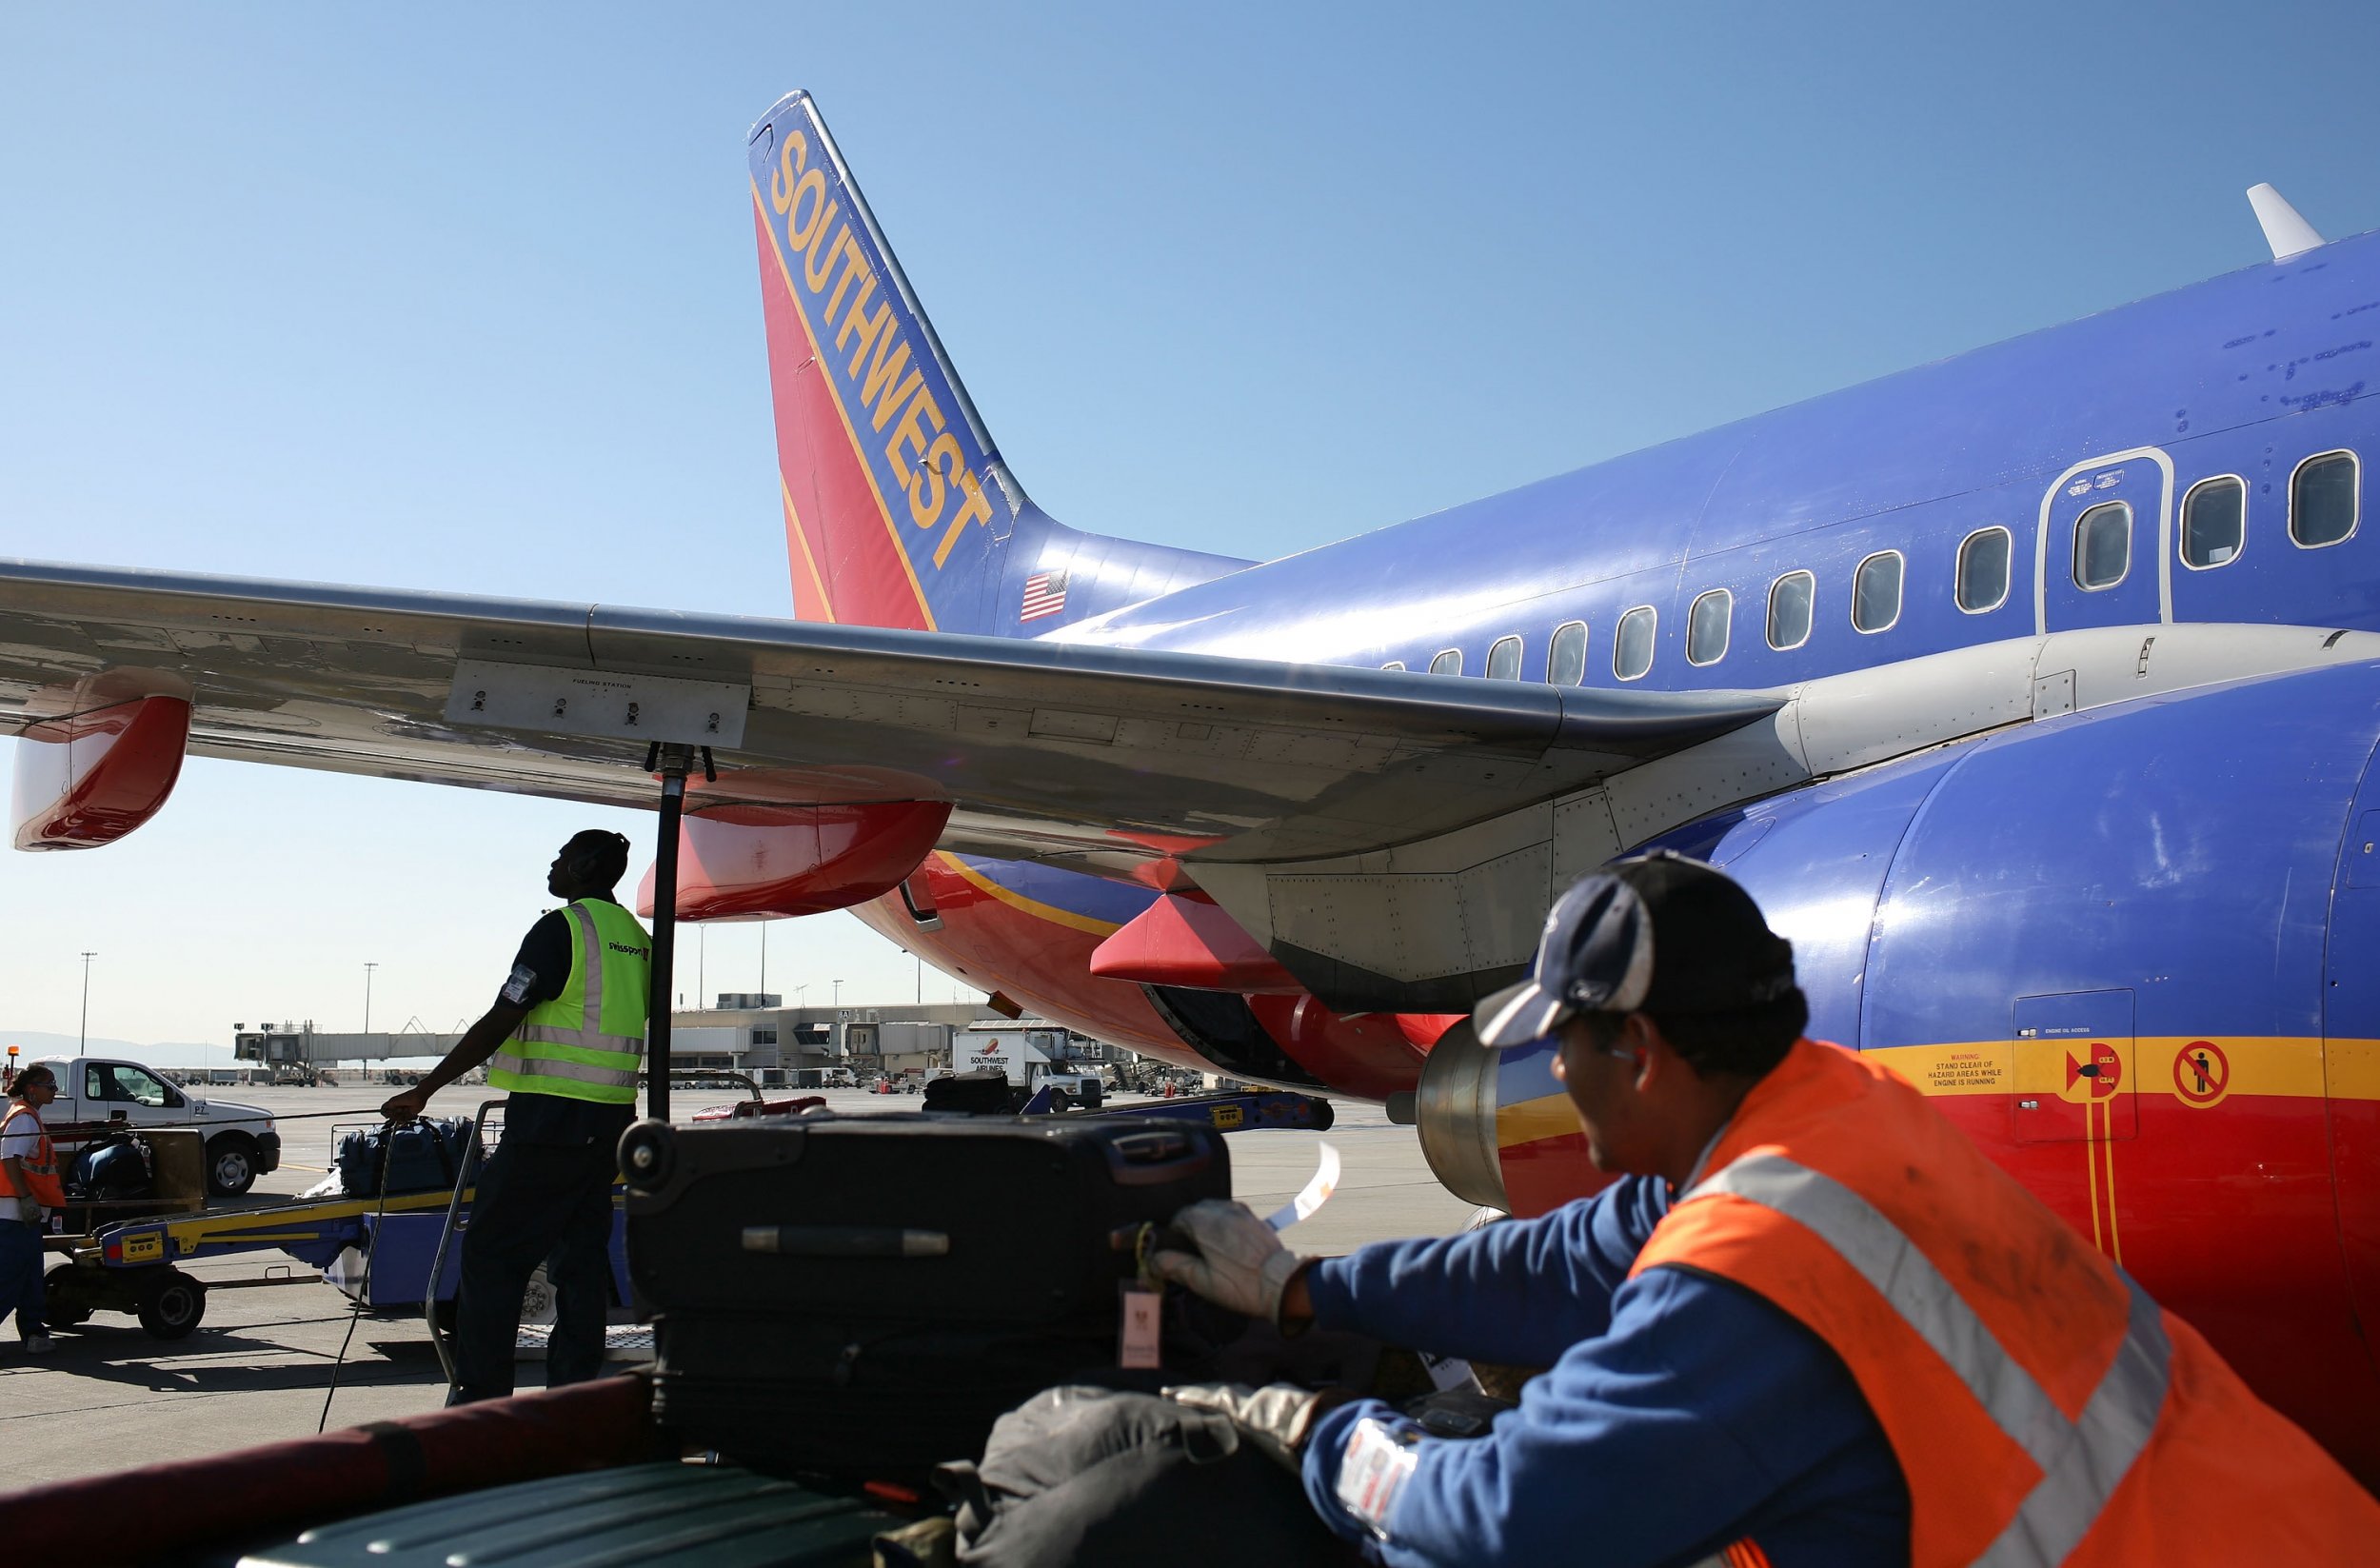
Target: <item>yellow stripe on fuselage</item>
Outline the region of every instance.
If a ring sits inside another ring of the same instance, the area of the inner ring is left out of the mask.
[[[2174,1086],[2174,1060],[2199,1043],[2212,1044],[2228,1059],[2230,1077],[2221,1100],[2205,1108],[2217,1111],[2225,1101],[2240,1097],[2380,1102],[2380,1041],[2284,1037],[2174,1036],[2135,1038],[2129,1056],[2135,1092],[2188,1103]],[[2061,1042],[2030,1042],[2021,1065],[2014,1042],[1995,1041],[1878,1048],[1863,1054],[1891,1067],[1929,1097],[2030,1094],[2059,1096],[2066,1087]],[[1565,1095],[1555,1093],[1497,1109],[1497,1146],[1511,1147],[1579,1132],[1576,1111]]]
[[[938,853],[938,857],[948,868],[980,890],[998,901],[1037,918],[1102,938],[1121,930],[1121,925],[1047,904],[1007,888],[975,871],[950,853]]]

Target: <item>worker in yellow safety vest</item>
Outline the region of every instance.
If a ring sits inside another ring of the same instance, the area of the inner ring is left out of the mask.
[[[53,1146],[38,1112],[57,1097],[57,1084],[51,1068],[37,1062],[17,1074],[4,1118],[0,1116],[0,1314],[13,1309],[25,1349],[30,1355],[47,1354],[53,1348],[45,1319],[45,1259],[42,1239],[48,1212],[64,1206],[65,1195],[57,1174]]]
[[[420,1117],[434,1092],[487,1062],[489,1084],[509,1092],[499,1149],[480,1179],[462,1249],[451,1404],[511,1394],[516,1336],[526,1283],[542,1261],[555,1293],[555,1321],[547,1349],[547,1386],[584,1380],[600,1373],[607,1301],[617,1143],[631,1121],[646,1040],[650,956],[649,934],[612,894],[627,864],[628,841],[617,833],[588,829],[566,843],[549,867],[548,891],[569,903],[541,919],[526,937],[497,1001],[418,1085],[389,1099],[381,1109],[393,1123]]]

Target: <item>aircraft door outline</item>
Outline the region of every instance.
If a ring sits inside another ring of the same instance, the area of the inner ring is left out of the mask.
[[[2037,634],[2092,625],[2129,625],[2147,621],[2146,613],[2126,615],[2126,606],[2147,610],[2144,569],[2153,567],[2155,622],[2172,623],[2172,587],[2174,464],[2161,447],[2140,447],[2087,460],[2066,468],[2045,490],[2037,518],[2033,592]],[[2087,591],[2077,587],[2073,574],[2075,525],[2084,512],[2108,500],[2128,503],[2132,510],[2130,563],[2124,577],[2105,590]],[[2052,599],[2058,600],[2060,625],[2052,625]],[[2089,618],[2084,606],[2096,601],[2100,618]]]

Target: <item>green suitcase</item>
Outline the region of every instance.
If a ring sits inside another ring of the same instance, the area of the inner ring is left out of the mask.
[[[288,1544],[249,1553],[239,1568],[411,1568],[466,1563],[502,1564],[507,1568],[868,1568],[875,1538],[911,1523],[855,1499],[829,1496],[735,1467],[661,1462],[543,1479],[431,1500],[309,1530]]]

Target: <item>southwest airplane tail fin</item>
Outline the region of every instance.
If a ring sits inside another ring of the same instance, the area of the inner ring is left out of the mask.
[[[1032,505],[1005,466],[808,95],[798,91],[775,105],[753,130],[748,149],[785,521],[797,614],[803,619],[983,634],[1036,634],[1238,567],[1245,562],[1080,533],[1054,523]]]

